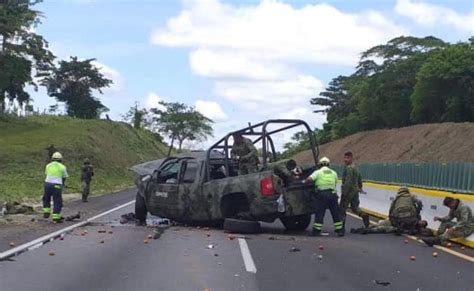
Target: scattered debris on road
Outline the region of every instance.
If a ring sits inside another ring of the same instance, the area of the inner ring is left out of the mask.
[[[48,254],[50,256],[55,256],[55,252],[53,251],[49,251]]]
[[[131,222],[135,223],[136,219],[135,214],[133,213],[127,213],[129,214],[125,214],[121,215],[120,222],[120,224],[125,224]]]
[[[302,250],[296,247],[292,247],[289,251],[290,252],[299,252]]]
[[[228,236],[227,234],[227,239],[230,240],[235,240],[236,238],[236,236],[231,234],[229,234]]]
[[[10,247],[14,247],[16,245],[15,242],[10,242],[9,245]]]
[[[81,216],[80,212],[77,212],[77,214],[68,216],[64,219],[67,221],[74,221],[76,219],[80,219],[81,217]]]
[[[146,239],[142,242],[144,242],[144,244],[148,244],[149,241]]]
[[[270,236],[269,235],[268,240],[277,240],[290,241],[294,241],[297,239],[293,237],[280,237]]]
[[[318,260],[322,260],[323,259],[323,255],[319,255],[317,256]]]
[[[213,249],[216,247],[214,245],[210,244],[206,247],[209,249]]]
[[[416,256],[412,256],[414,255],[410,256],[410,260],[415,261],[416,260]]]
[[[387,281],[375,280],[373,280],[374,283],[378,285],[385,286],[389,286],[391,283]]]
[[[319,245],[319,249],[322,250],[324,250],[324,246],[323,245]]]

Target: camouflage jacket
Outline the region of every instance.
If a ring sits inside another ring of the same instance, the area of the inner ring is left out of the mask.
[[[415,195],[412,194],[407,192],[403,192],[403,193],[398,194],[392,202],[390,208],[389,213],[389,217],[393,212],[394,214],[397,210],[404,209],[412,207],[412,209],[415,208],[417,213],[422,210],[422,201],[418,199]]]
[[[362,180],[361,176],[359,172],[354,165],[355,164],[350,164],[352,165],[345,166],[342,177],[342,193],[345,194],[343,193],[359,192],[360,189],[362,189]]]
[[[456,209],[450,211],[448,215],[439,219],[442,222],[447,222],[452,221],[455,217],[457,221],[457,222],[454,226],[454,228],[465,227],[470,227],[474,229],[474,222],[471,209],[469,206],[465,205],[461,202],[460,201]]]
[[[239,157],[240,162],[257,162],[258,160],[258,155],[257,150],[250,139],[244,138],[242,143],[234,143],[233,147],[232,148],[232,152],[231,152],[233,157]]]
[[[81,170],[81,181],[90,181],[94,175],[93,166],[91,165],[82,165]]]

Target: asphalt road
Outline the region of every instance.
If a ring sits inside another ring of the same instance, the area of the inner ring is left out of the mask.
[[[87,235],[82,228],[66,235],[63,240],[55,240],[7,261],[0,262],[0,291],[39,290],[192,290],[402,290],[474,290],[474,264],[439,250],[436,259],[432,255],[433,249],[411,240],[406,244],[405,238],[391,235],[356,235],[349,234],[342,238],[332,235],[316,238],[306,236],[305,233],[286,234],[279,223],[264,224],[265,233],[231,240],[222,230],[177,226],[166,229],[159,239],[150,239],[147,243],[143,242],[154,232],[152,228],[136,227],[131,224],[119,225],[118,220],[121,214],[133,211],[133,205],[101,218],[96,224],[87,227]],[[248,272],[248,266],[244,262],[241,243],[247,244],[257,272]],[[361,221],[349,217],[349,227],[359,226]],[[408,258],[413,255],[417,257],[414,262]],[[301,251],[290,252],[293,247]],[[98,230],[108,230],[99,234]],[[384,286],[375,282],[389,284]],[[327,225],[331,222],[328,216]]]

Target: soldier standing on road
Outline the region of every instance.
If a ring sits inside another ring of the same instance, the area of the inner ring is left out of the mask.
[[[356,168],[353,163],[353,156],[352,152],[346,152],[344,155],[345,166],[342,179],[342,190],[340,204],[339,204],[341,215],[343,218],[345,229],[346,214],[349,204],[352,211],[363,219],[364,226],[367,228],[370,224],[369,215],[361,210],[359,207],[360,203],[359,196],[359,192],[363,192],[362,178],[359,172]]]
[[[55,148],[54,144],[50,144],[46,149],[47,153],[46,163],[50,163],[51,159],[52,159],[52,155],[57,152],[59,151]]]
[[[421,219],[420,213],[422,209],[422,202],[414,195],[410,193],[408,187],[401,187],[398,191],[397,195],[391,204],[388,219],[379,221],[378,223],[367,228],[351,229],[351,232],[365,234],[390,233],[402,233],[428,235],[432,232],[427,229],[427,222]]]
[[[83,163],[82,167],[81,168],[81,174],[82,194],[82,201],[84,202],[88,202],[88,200],[87,199],[90,193],[90,185],[92,178],[94,175],[93,167],[90,163],[90,159],[86,158]]]
[[[46,177],[44,185],[43,206],[43,214],[44,218],[49,218],[51,213],[51,197],[53,200],[53,208],[52,217],[53,221],[59,223],[63,221],[63,218],[61,217],[62,201],[62,190],[64,187],[66,178],[68,177],[67,169],[62,163],[63,156],[58,152],[57,152],[52,155],[52,162],[47,165],[45,171]]]
[[[234,143],[231,152],[231,156],[238,161],[239,175],[244,175],[257,172],[258,154],[257,150],[251,140],[243,137],[241,133],[235,133],[233,135]]]
[[[471,235],[474,231],[474,222],[471,208],[468,206],[463,204],[459,199],[455,199],[451,197],[446,197],[442,203],[451,210],[448,215],[444,217],[434,217],[434,221],[440,221],[441,223],[438,229],[436,237],[430,238],[424,238],[422,239],[428,246],[439,245],[446,245],[449,239],[460,238],[465,238]],[[458,221],[453,222],[454,218]]]
[[[329,208],[333,219],[335,232],[340,236],[344,235],[343,223],[340,214],[337,203],[338,198],[336,193],[337,181],[337,173],[329,168],[330,160],[324,156],[319,162],[321,168],[312,173],[303,183],[309,182],[313,182],[316,188],[315,202],[315,218],[311,235],[314,236],[319,236],[322,230],[324,217],[327,208]]]

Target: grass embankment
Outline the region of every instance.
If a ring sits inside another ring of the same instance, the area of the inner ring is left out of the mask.
[[[44,168],[47,162],[47,146],[52,143],[64,156],[64,163],[67,167],[70,176],[66,184],[73,189],[66,189],[64,193],[79,192],[80,186],[80,167],[84,158],[89,157],[95,169],[95,176],[91,185],[93,195],[119,190],[133,185],[133,175],[127,168],[137,163],[163,157],[166,152],[166,146],[158,141],[150,132],[142,130],[136,130],[124,123],[101,120],[85,120],[62,117],[43,116],[23,118],[4,116],[0,115],[0,201],[20,201],[27,198],[37,200],[41,198],[44,175]]]

